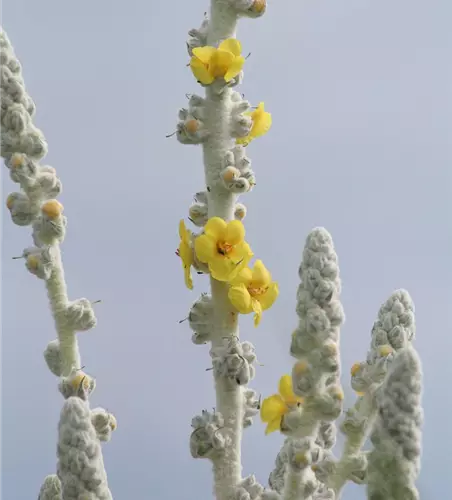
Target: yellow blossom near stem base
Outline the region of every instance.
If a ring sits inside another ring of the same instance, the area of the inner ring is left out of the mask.
[[[245,242],[245,230],[241,221],[233,220],[228,223],[218,217],[213,217],[209,219],[204,228],[204,233],[196,238],[195,243],[195,251],[197,259],[201,262],[207,264],[212,277],[219,281],[228,282],[236,276],[249,262],[253,255],[248,243]]]
[[[180,243],[178,249],[176,253],[181,259],[184,271],[184,276],[186,287],[193,290],[193,283],[191,273],[191,267],[194,261],[193,251],[190,240],[191,236],[191,232],[187,229],[185,225],[184,220],[181,220],[179,224],[179,229]]]
[[[251,117],[252,121],[252,126],[250,131],[248,135],[237,139],[235,143],[246,146],[254,139],[261,136],[266,134],[271,127],[272,123],[272,118],[271,114],[265,111],[264,103],[262,101],[255,110],[245,114]]]
[[[205,85],[212,84],[216,78],[223,78],[225,82],[229,82],[239,74],[243,67],[245,59],[241,54],[241,43],[237,40],[232,38],[223,41],[217,48],[209,46],[199,47],[193,49],[193,56],[190,62],[190,67],[194,75],[199,82]]]
[[[262,422],[267,423],[265,434],[267,435],[275,431],[280,430],[283,417],[293,408],[297,406],[303,402],[303,399],[295,395],[293,391],[292,378],[290,375],[283,375],[279,382],[278,394],[275,394],[267,398],[262,402],[260,414]]]
[[[278,284],[272,281],[271,275],[264,265],[261,260],[257,260],[251,270],[249,267],[242,269],[232,281],[228,294],[229,299],[233,306],[242,314],[248,314],[254,312],[254,321],[255,327],[259,325],[262,315],[263,310],[269,309],[273,305],[279,293]]]

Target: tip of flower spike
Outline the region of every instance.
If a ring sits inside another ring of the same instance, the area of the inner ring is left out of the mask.
[[[354,363],[350,370],[351,376],[355,376],[358,372],[360,370],[361,364],[359,363]]]
[[[15,198],[13,194],[11,194],[7,197],[6,204],[7,208],[10,210],[12,209],[14,202]]]
[[[42,205],[41,209],[42,213],[46,215],[49,219],[54,219],[60,216],[63,210],[63,206],[59,201],[55,200],[49,200]]]

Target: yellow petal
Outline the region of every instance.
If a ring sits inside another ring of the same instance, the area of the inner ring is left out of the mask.
[[[235,57],[233,61],[229,64],[228,70],[226,72],[224,76],[224,80],[227,82],[231,81],[234,78],[241,72],[245,62],[245,58],[242,56],[238,56],[240,57]]]
[[[280,395],[276,394],[264,399],[261,406],[260,414],[262,422],[268,423],[272,421],[278,417],[282,417],[287,411],[287,407]]]
[[[231,303],[241,314],[247,314],[252,312],[252,300],[250,295],[245,285],[241,284],[237,286],[231,286],[229,289],[228,296]]]
[[[222,218],[216,217],[211,217],[207,222],[204,229],[205,234],[210,236],[216,240],[216,241],[225,239],[227,224]]]
[[[256,297],[258,301],[259,301],[261,305],[263,310],[267,310],[273,305],[277,298],[279,294],[279,289],[277,283],[273,282],[269,286],[266,292]]]
[[[225,51],[231,52],[232,54],[236,56],[240,56],[241,52],[241,46],[240,42],[236,39],[232,38],[228,39],[227,39],[220,43],[218,49]]]
[[[270,113],[266,112],[255,116],[250,134],[254,138],[256,138],[263,135],[267,133],[271,127],[272,123],[272,117]]]
[[[209,46],[205,46],[203,47],[197,47],[192,50],[193,55],[199,60],[206,65],[209,63],[213,55],[216,51],[216,48]]]
[[[231,52],[221,50],[217,50],[212,56],[209,63],[209,72],[215,77],[224,77],[235,57]]]
[[[209,262],[209,268],[211,276],[218,281],[226,282],[230,282],[237,274],[237,265],[232,261],[226,257],[216,254]]]
[[[197,237],[194,244],[195,250],[196,255],[199,261],[203,263],[207,263],[214,258],[217,252],[216,242],[214,238],[205,234]]]
[[[279,416],[277,417],[268,423],[265,431],[265,435],[267,435],[278,430],[280,430],[281,426],[282,416]]]
[[[250,283],[252,279],[252,272],[250,268],[248,267],[244,267],[231,282],[231,285],[235,286],[237,285],[244,284],[247,288]]]
[[[259,301],[253,298],[252,297],[251,304],[252,308],[255,314],[254,317],[254,325],[256,328],[259,324],[262,316],[262,309],[261,305]]]
[[[232,245],[236,245],[244,241],[245,235],[245,229],[241,221],[237,220],[233,220],[227,224],[225,236],[225,241]]]
[[[184,267],[184,278],[186,287],[191,290],[192,288],[193,290],[193,284],[190,267]]]
[[[271,282],[271,274],[266,268],[261,260],[256,260],[256,261],[253,267],[252,274],[252,287],[259,288],[264,286],[268,286]]]
[[[292,379],[291,375],[285,375],[281,377],[278,390],[283,400],[287,403],[292,404],[297,402],[299,398],[296,397],[293,391]]]
[[[236,263],[240,263],[239,266],[238,272],[240,272],[247,266],[251,259],[254,255],[248,243],[242,242],[233,247],[233,248],[229,255],[230,259]]]
[[[190,62],[190,67],[196,79],[200,82],[205,85],[209,85],[213,82],[215,78],[209,71],[206,65],[200,60],[195,57],[193,57]]]
[[[188,242],[189,240],[188,231],[186,228],[184,220],[182,219],[179,224],[179,234],[181,241],[189,243]]]

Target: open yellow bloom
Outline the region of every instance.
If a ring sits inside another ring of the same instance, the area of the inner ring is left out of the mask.
[[[236,141],[237,144],[248,145],[252,140],[265,134],[268,132],[272,124],[272,118],[271,114],[265,111],[264,104],[262,101],[255,110],[245,114],[251,117],[253,123],[250,131],[248,135],[244,137],[238,138]]]
[[[224,78],[225,82],[229,82],[239,74],[243,67],[245,59],[241,54],[241,43],[237,40],[232,38],[223,41],[217,48],[209,46],[199,47],[193,49],[193,55],[190,62],[190,66],[193,73],[197,80],[203,84],[208,85],[212,83],[216,78]]]
[[[254,265],[252,270],[248,267],[241,270],[236,277],[232,280],[228,295],[230,301],[239,312],[243,314],[255,313],[254,320],[255,327],[260,323],[263,310],[269,309],[275,301],[279,293],[278,284],[272,281],[271,275],[264,265],[261,260],[257,260]]]
[[[267,398],[262,402],[260,414],[262,422],[267,423],[267,425],[265,433],[266,435],[275,431],[280,430],[283,416],[289,412],[293,408],[303,402],[303,399],[295,395],[293,391],[292,378],[290,375],[285,375],[280,378],[278,393]]]
[[[195,243],[195,251],[197,259],[201,262],[207,264],[212,277],[219,281],[229,281],[235,277],[249,262],[253,254],[248,244],[244,241],[245,235],[245,230],[241,221],[235,220],[227,223],[222,219],[218,217],[213,217],[209,219],[204,228],[204,233],[196,238]]]
[[[184,220],[181,220],[179,224],[179,229],[180,243],[178,249],[176,253],[181,259],[184,271],[184,276],[186,287],[193,290],[193,283],[191,273],[191,267],[193,264],[194,259],[193,252],[190,242],[191,232],[187,229],[185,225]]]

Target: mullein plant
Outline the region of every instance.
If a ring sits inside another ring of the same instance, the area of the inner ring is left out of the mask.
[[[266,12],[266,0],[211,0],[210,14],[205,16],[200,28],[190,30],[187,45],[190,71],[205,91],[204,97],[193,94],[188,96],[188,105],[180,110],[175,135],[182,144],[200,145],[203,151],[206,188],[196,193],[187,218],[198,230],[192,231],[185,220],[179,222],[180,243],[176,253],[181,259],[186,287],[193,289],[192,271],[210,275],[210,293],[201,295],[193,304],[187,318],[195,345],[209,343],[217,404],[212,412],[204,410],[192,420],[190,450],[193,457],[209,459],[213,465],[214,491],[216,500],[338,500],[347,481],[366,485],[369,500],[413,500],[419,498],[415,484],[419,470],[421,423],[421,364],[412,344],[415,331],[414,307],[408,292],[401,290],[395,291],[382,306],[372,329],[371,343],[367,358],[351,366],[351,384],[356,394],[355,405],[345,410],[340,367],[339,336],[344,314],[340,299],[341,287],[337,257],[331,236],[324,228],[314,228],[307,237],[299,272],[301,282],[298,289],[296,311],[300,322],[291,337],[290,354],[296,359],[291,372],[280,377],[277,393],[262,400],[248,385],[255,375],[256,353],[251,342],[240,340],[238,324],[239,314],[253,314],[256,327],[278,296],[278,286],[261,260],[257,259],[245,237],[244,219],[247,207],[237,201],[240,195],[250,192],[257,183],[246,149],[249,143],[271,130],[272,118],[262,101],[253,107],[236,89],[242,79],[246,59],[236,35],[236,25],[240,17],[258,18]],[[286,437],[266,487],[261,486],[254,476],[242,477],[241,448],[242,430],[251,425],[258,412],[266,428],[265,433],[279,432]],[[341,456],[336,457],[332,450],[336,441],[336,422],[340,417],[345,443]],[[362,449],[370,437],[373,446],[370,451]]]
[[[63,206],[56,198],[61,194],[62,185],[54,168],[40,162],[47,152],[47,144],[41,131],[34,126],[35,105],[25,88],[21,66],[3,28],[0,32],[1,66],[1,155],[12,179],[21,189],[7,196],[6,204],[13,222],[18,225],[31,227],[33,246],[26,248],[18,258],[22,258],[28,271],[45,283],[58,339],[50,341],[45,350],[44,357],[49,369],[58,379],[58,388],[64,400],[58,425],[57,472],[46,477],[39,492],[39,500],[107,500],[112,498],[108,485],[102,457],[101,441],[108,441],[117,424],[114,416],[103,408],[90,409],[89,397],[95,387],[95,380],[82,370],[76,333],[92,329],[97,324],[92,302],[84,297],[70,302],[68,297],[60,248],[66,233],[66,218],[63,214]]]

